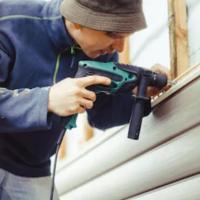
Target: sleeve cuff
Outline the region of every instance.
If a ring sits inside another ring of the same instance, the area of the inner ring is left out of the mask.
[[[38,98],[38,105],[37,109],[39,110],[39,125],[40,127],[44,127],[45,129],[48,128],[48,130],[51,126],[50,114],[48,112],[48,107],[49,93],[50,87],[44,87],[40,89],[42,90],[41,91],[40,94]]]

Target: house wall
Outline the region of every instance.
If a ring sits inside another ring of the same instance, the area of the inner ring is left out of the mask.
[[[188,10],[188,20],[189,38],[189,46],[190,52],[189,51],[190,60],[190,66],[193,66],[198,64],[199,62],[200,64],[200,41],[199,37],[200,33],[200,25],[199,27],[200,21],[200,1],[198,0],[187,0]]]
[[[154,200],[154,196],[159,196],[158,193],[162,195],[160,199],[166,199],[166,192],[171,191],[171,196],[177,196],[176,200],[182,200],[182,196],[187,193],[184,199],[191,200],[191,199],[198,200],[200,193],[199,189],[192,186],[199,182],[200,162],[200,155],[198,150],[200,138],[200,120],[199,116],[200,110],[199,104],[200,94],[199,90],[200,82],[200,70],[198,67],[190,81],[183,80],[176,85],[176,90],[168,97],[160,103],[154,106],[154,110],[152,114],[143,120],[143,124],[139,141],[127,139],[128,126],[121,127],[116,131],[110,133],[96,143],[95,142],[84,152],[77,157],[70,161],[61,169],[57,173],[56,185],[62,200],[80,200],[104,200],[136,199],[141,200],[150,199]],[[187,185],[187,190],[181,190],[186,187]],[[183,191],[179,194],[179,190]]]
[[[143,0],[143,8],[147,24],[147,28],[141,31],[134,33],[130,38],[130,60],[132,64],[148,68],[157,63],[161,64],[169,68],[170,68],[170,52],[169,31],[168,26],[169,22],[168,11],[168,4],[166,0]]]

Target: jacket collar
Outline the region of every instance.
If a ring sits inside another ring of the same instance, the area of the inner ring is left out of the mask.
[[[64,20],[64,19],[61,15],[59,10],[60,4],[63,1],[61,0],[52,0],[47,2],[42,12],[43,12],[43,17],[48,20],[45,20],[45,25],[48,32],[48,34],[52,42],[56,48],[58,52],[61,52],[68,49],[70,50],[75,44],[74,40],[72,38],[68,32],[65,25]]]

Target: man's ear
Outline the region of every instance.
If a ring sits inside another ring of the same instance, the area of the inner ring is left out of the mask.
[[[82,27],[81,25],[76,23],[72,23],[75,29],[79,30],[83,28]]]
[[[83,27],[81,25],[76,23],[65,20],[65,24],[68,30],[79,30]]]

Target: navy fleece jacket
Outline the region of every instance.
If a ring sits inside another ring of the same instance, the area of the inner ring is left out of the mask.
[[[78,50],[72,55],[70,50],[74,47],[74,42],[65,28],[63,19],[59,12],[59,7],[60,1],[56,0],[47,1],[13,0],[0,0],[0,167],[13,173],[21,176],[34,177],[46,176],[50,174],[50,157],[55,153],[56,145],[60,133],[63,126],[63,118],[52,113],[48,113],[48,94],[50,86],[59,81],[67,77],[74,77],[77,70],[77,63],[81,60],[86,60],[90,59],[80,50]],[[99,95],[93,109],[88,111],[88,117],[91,124],[97,128],[104,129],[118,125],[121,125],[128,122],[131,113],[132,101],[131,97],[123,95],[115,97],[106,95]],[[117,60],[117,54],[101,56],[97,60],[106,62],[108,61]],[[71,118],[65,117],[65,123]]]

